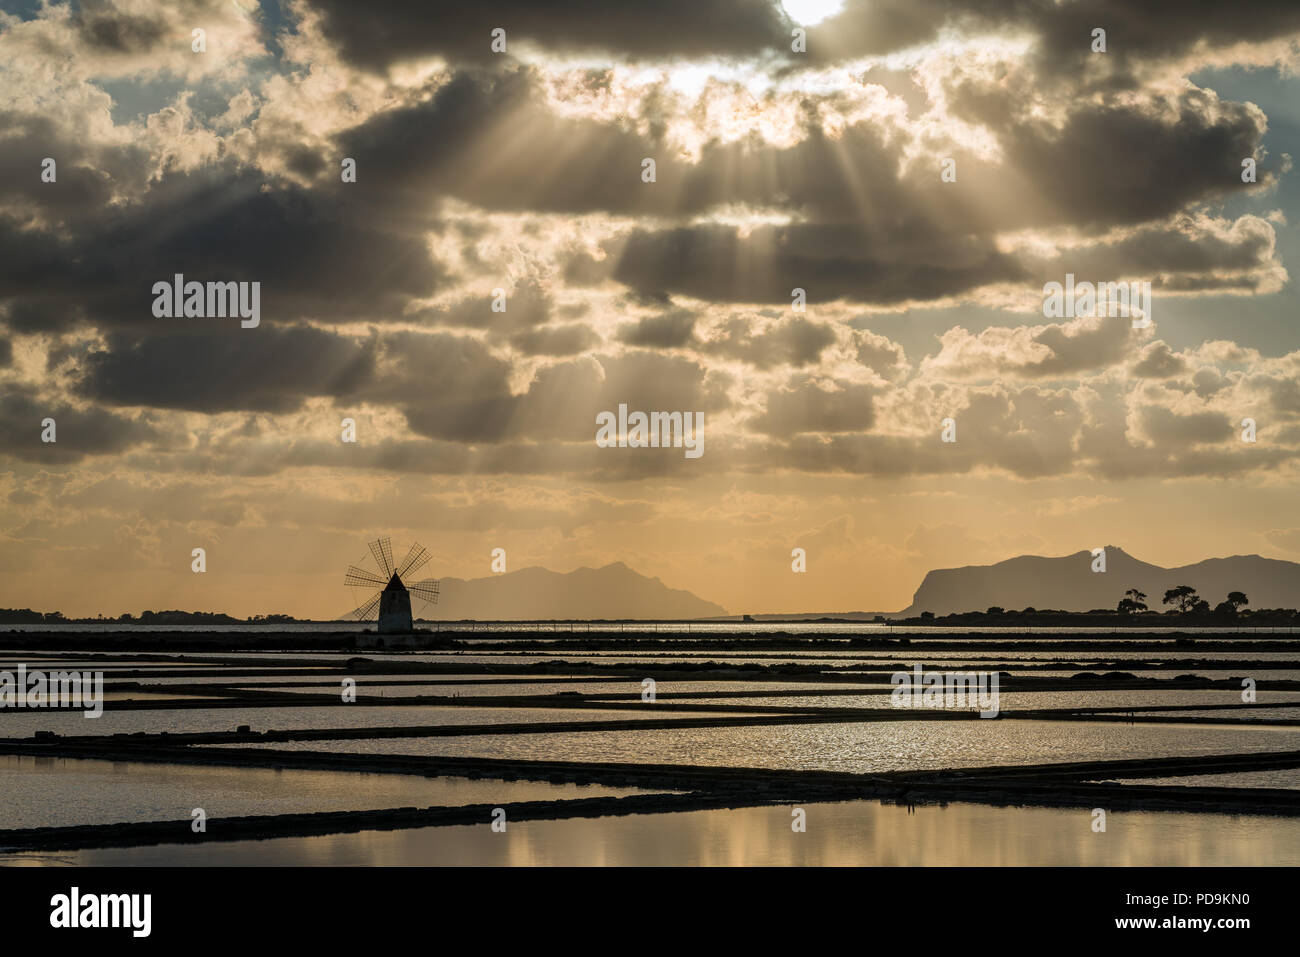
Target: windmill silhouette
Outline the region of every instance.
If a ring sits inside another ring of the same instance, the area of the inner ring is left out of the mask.
[[[394,564],[390,538],[382,538],[368,544],[378,572],[358,564],[348,566],[344,582],[348,587],[369,589],[373,594],[352,611],[343,616],[343,620],[366,621],[378,620],[378,633],[409,633],[413,630],[412,599],[422,602],[420,610],[439,601],[439,582],[433,578],[411,583],[405,582],[430,560],[431,554],[420,543],[412,543],[400,565]]]

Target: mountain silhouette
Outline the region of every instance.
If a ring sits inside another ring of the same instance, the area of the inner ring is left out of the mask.
[[[641,575],[620,561],[597,568],[580,568],[568,573],[557,573],[538,566],[471,580],[441,578],[439,602],[417,613],[427,620],[682,619],[726,616],[724,607],[701,599],[688,591],[669,588],[658,579]]]
[[[1093,555],[1087,549],[1062,557],[1020,556],[990,565],[932,570],[926,574],[909,607],[898,614],[911,617],[927,610],[937,615],[984,610],[993,606],[1019,610],[1028,607],[1081,612],[1096,609],[1114,609],[1128,588],[1137,588],[1146,594],[1149,609],[1163,611],[1171,608],[1160,603],[1166,590],[1179,585],[1192,585],[1212,606],[1223,600],[1230,591],[1243,591],[1250,598],[1249,608],[1293,608],[1300,604],[1300,563],[1249,555],[1210,559],[1184,566],[1165,568],[1136,559],[1117,546],[1106,546],[1106,572],[1092,572]]]

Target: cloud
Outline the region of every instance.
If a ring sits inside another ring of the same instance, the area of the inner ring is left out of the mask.
[[[678,309],[667,313],[644,317],[621,328],[618,335],[620,340],[632,346],[674,348],[685,346],[693,341],[696,321],[696,315],[686,310]]]
[[[1132,373],[1137,376],[1151,378],[1168,378],[1186,372],[1187,366],[1183,358],[1173,353],[1169,346],[1163,340],[1149,343],[1142,351],[1138,360],[1132,368]]]
[[[601,336],[588,326],[581,323],[572,323],[560,326],[524,330],[512,336],[510,340],[512,346],[525,355],[534,356],[566,356],[580,354],[601,344]]]
[[[0,446],[7,454],[22,460],[53,465],[71,465],[88,457],[119,453],[143,443],[162,440],[165,436],[142,415],[130,416],[120,415],[98,408],[78,408],[59,402],[43,402],[30,395],[17,392],[0,393]],[[55,441],[47,443],[41,439],[46,418],[53,418],[55,425]]]
[[[159,325],[152,313],[152,285],[181,273],[190,281],[260,281],[262,320],[273,324],[307,318],[384,320],[397,317],[413,297],[430,295],[443,278],[422,240],[377,227],[361,207],[294,187],[267,191],[253,176],[202,174],[171,177],[152,191],[148,202],[123,210],[105,209],[70,237],[23,230],[16,223],[0,218],[0,247],[13,265],[0,280],[0,292],[19,312],[8,319],[13,327],[48,329],[86,319],[105,325]]]
[[[714,327],[699,347],[702,351],[744,361],[762,369],[783,365],[801,367],[816,364],[824,351],[836,342],[836,335],[829,325],[813,322],[798,316],[790,316],[772,321],[763,321],[751,316],[732,316]]]
[[[1011,327],[989,327],[974,335],[958,325],[940,336],[941,346],[939,355],[922,360],[922,369],[934,376],[965,379],[992,379],[1008,375],[1025,378],[1057,378],[1116,365],[1133,354],[1144,333],[1134,329],[1131,316],[1077,318],[1066,323]]]
[[[313,0],[313,5],[322,15],[322,30],[348,60],[378,71],[404,60],[441,56],[452,62],[485,62],[496,56],[491,49],[492,30],[505,29],[508,50],[531,44],[559,53],[591,52],[617,56],[670,57],[753,54],[787,42],[788,32],[776,4],[761,0],[641,0],[615,5],[602,5],[598,12],[582,0],[561,0],[541,6],[527,0],[504,0],[487,9],[453,2],[420,3],[415,0],[377,0],[362,11],[345,0]]]
[[[811,289],[819,301],[846,299],[862,302],[897,303],[954,296],[990,283],[1020,279],[1025,274],[1012,258],[996,251],[991,244],[936,237],[923,262],[899,261],[902,255],[879,230],[849,225],[802,225],[759,227],[742,236],[738,228],[716,225],[657,231],[636,230],[627,238],[613,277],[641,293],[680,293],[713,302],[789,303],[792,287]]]
[[[800,375],[788,387],[768,394],[765,412],[754,419],[751,425],[755,430],[769,435],[786,437],[797,434],[811,433],[862,432],[870,429],[875,421],[872,392],[869,387],[844,383],[828,383],[829,388]]]
[[[1138,416],[1140,427],[1147,437],[1156,443],[1164,445],[1173,444],[1186,445],[1221,442],[1235,436],[1234,426],[1223,414],[1209,411],[1182,413],[1160,405],[1149,405],[1139,409]]]
[[[285,412],[299,408],[309,395],[343,396],[354,393],[374,375],[374,344],[305,326],[241,329],[237,321],[220,328],[207,327],[147,335],[116,333],[109,337],[107,349],[92,352],[85,358],[76,387],[80,395],[111,405],[143,406],[204,411],[247,410]],[[207,319],[181,322],[212,323]]]
[[[908,367],[905,354],[902,347],[883,336],[875,334],[867,330],[854,330],[852,335],[857,361],[885,379],[896,379],[906,373]]]

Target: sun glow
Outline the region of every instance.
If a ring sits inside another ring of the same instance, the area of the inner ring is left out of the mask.
[[[802,25],[812,25],[820,22],[840,12],[843,6],[843,0],[781,0],[781,5],[792,20]]]

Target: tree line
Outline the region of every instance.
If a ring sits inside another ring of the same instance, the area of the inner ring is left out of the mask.
[[[1225,600],[1212,608],[1207,600],[1200,597],[1194,587],[1189,585],[1179,585],[1165,591],[1161,604],[1175,606],[1175,610],[1182,614],[1229,616],[1235,617],[1242,607],[1249,603],[1248,597],[1242,591],[1230,591]],[[1118,603],[1117,611],[1125,615],[1148,611],[1147,595],[1138,589],[1130,587]]]

